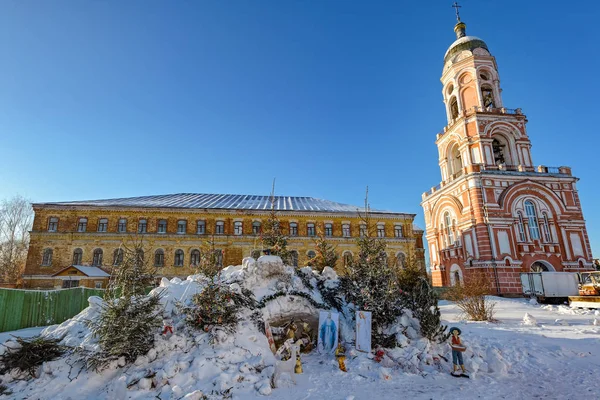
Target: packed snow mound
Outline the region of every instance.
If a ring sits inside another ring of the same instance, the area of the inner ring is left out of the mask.
[[[330,293],[339,293],[340,278],[332,268],[326,268],[320,273],[308,267],[297,269],[283,264],[279,257],[265,255],[257,260],[246,257],[241,265],[227,267],[221,271],[216,282],[203,275],[193,275],[183,279],[162,279],[159,286],[148,295],[160,294],[165,324],[172,327],[172,332],[155,331],[153,349],[128,366],[123,359],[116,360],[100,373],[86,370],[77,352],[43,365],[37,379],[28,381],[15,373],[0,376],[0,383],[8,385],[17,398],[61,399],[64,393],[77,393],[78,397],[99,399],[142,398],[178,399],[183,398],[220,398],[224,396],[269,395],[273,391],[271,381],[277,360],[265,335],[265,321],[272,325],[274,335],[283,331],[281,327],[293,320],[316,332],[320,310],[339,312],[341,339],[350,354],[348,364],[357,376],[367,376],[373,379],[389,380],[404,373],[426,375],[450,368],[451,355],[447,346],[433,343],[421,337],[419,321],[407,310],[386,332],[396,337],[399,346],[392,349],[378,349],[384,354],[376,362],[372,354],[360,353],[353,349],[355,338],[354,309],[340,297],[334,303]],[[244,306],[239,313],[239,322],[233,333],[216,328],[206,332],[195,329],[187,324],[182,309],[191,304],[192,298],[210,285],[223,285],[247,299],[252,306]],[[62,344],[88,351],[99,351],[98,344],[85,323],[100,316],[104,300],[91,296],[89,307],[64,323],[46,328],[42,335],[60,339]],[[500,354],[469,354],[469,366],[478,371],[501,373],[509,368],[502,363]],[[323,362],[338,364],[333,356],[313,354],[303,356],[309,359],[318,358]],[[493,358],[487,364],[482,357]],[[285,375],[280,379],[285,385]],[[326,297],[321,290],[328,290]],[[332,374],[339,371],[334,367]]]
[[[536,326],[538,325],[537,321],[535,317],[528,313],[525,313],[522,324],[525,326]]]

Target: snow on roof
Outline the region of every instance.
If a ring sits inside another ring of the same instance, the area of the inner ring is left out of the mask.
[[[412,223],[413,231],[425,231],[417,225],[413,223],[413,225]]]
[[[56,276],[58,274],[69,268],[75,268],[77,269],[84,274],[89,277],[110,277],[110,275],[106,272],[98,267],[90,266],[73,265],[63,269],[52,275],[52,276]]]
[[[207,194],[181,193],[173,194],[95,200],[62,202],[38,203],[42,205],[77,206],[110,207],[133,207],[156,208],[178,208],[201,209],[262,210],[267,211],[271,209],[271,197],[258,195]],[[278,211],[301,211],[324,212],[356,212],[363,209],[363,207],[334,202],[333,201],[308,197],[275,196],[274,208]],[[391,211],[371,209],[372,213],[380,213],[399,214]]]

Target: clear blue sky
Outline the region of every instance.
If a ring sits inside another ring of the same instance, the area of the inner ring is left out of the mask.
[[[443,55],[454,39],[452,1],[242,0],[220,1],[24,1],[5,1],[0,4],[0,199],[18,193],[37,201],[93,199],[184,192],[213,193],[268,194],[273,177],[277,177],[277,194],[313,196],[351,204],[361,204],[368,184],[372,207],[419,214],[416,222],[422,226],[421,193],[440,182],[435,135],[446,124],[440,82]],[[505,106],[523,109],[529,118],[528,131],[533,142],[533,163],[553,166],[568,165],[581,180],[578,185],[593,248],[600,256],[599,166],[599,138],[600,4],[590,1],[463,1],[462,16],[469,34],[483,38],[498,61]]]

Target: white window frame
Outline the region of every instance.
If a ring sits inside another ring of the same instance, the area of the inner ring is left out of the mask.
[[[224,234],[224,221],[216,221],[215,226],[215,234],[222,235]]]
[[[88,219],[83,217],[81,218],[79,218],[78,223],[77,232],[78,232],[82,233],[87,231],[87,225]]]
[[[108,226],[108,219],[106,218],[100,218],[98,221],[97,233],[98,232],[107,232]]]
[[[187,220],[178,220],[177,225],[177,234],[186,234],[187,232]]]
[[[48,227],[48,232],[57,232],[58,225],[59,221],[59,218],[57,217],[51,217],[49,218]]]
[[[163,219],[161,219],[158,221],[157,228],[157,233],[160,234],[166,234],[167,232],[167,228],[168,224],[167,220]]]
[[[243,222],[241,221],[235,221],[234,224],[234,235],[235,235],[239,236],[243,234]]]

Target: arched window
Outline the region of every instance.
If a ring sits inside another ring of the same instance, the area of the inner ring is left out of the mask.
[[[385,225],[383,224],[378,224],[377,227],[377,236],[381,238],[385,237]]]
[[[114,266],[118,266],[122,264],[124,256],[124,252],[123,249],[119,248],[113,252],[113,264]]]
[[[145,219],[140,219],[138,222],[138,233],[146,233],[147,231],[147,220]]]
[[[127,232],[127,219],[123,218],[120,218],[118,224],[118,231],[119,233],[123,233]]]
[[[80,232],[86,232],[87,228],[87,218],[79,218],[77,231]]]
[[[315,236],[315,227],[314,223],[308,223],[307,226],[307,236]]]
[[[325,223],[325,236],[330,237],[332,236],[333,229],[333,225],[330,223]]]
[[[352,265],[353,260],[353,256],[351,252],[349,251],[344,251],[343,255],[343,262],[345,267]]]
[[[243,233],[243,225],[241,221],[235,221],[234,224],[234,235],[242,235]]]
[[[157,233],[161,234],[165,234],[167,231],[167,220],[162,219],[158,221],[157,232]]]
[[[450,100],[450,115],[452,119],[454,119],[458,118],[459,111],[458,106],[457,98],[456,97],[452,97]]]
[[[51,217],[50,219],[49,217],[48,228],[48,232],[56,232],[57,230],[59,219],[56,217]]]
[[[398,268],[404,269],[406,266],[406,255],[402,252],[398,252],[396,255],[395,266]]]
[[[367,230],[367,226],[365,224],[361,224],[359,227],[359,233],[360,237],[366,237],[368,233]]]
[[[102,266],[103,256],[103,250],[98,248],[99,249],[95,249],[93,253],[93,258],[92,265],[97,267]]]
[[[108,223],[108,219],[106,218],[103,218],[99,219],[97,230],[99,232],[107,232]]]
[[[504,154],[504,149],[505,145],[501,143],[498,139],[494,138],[492,142],[492,147],[495,165],[505,164],[506,162]]]
[[[199,250],[197,249],[195,249],[191,251],[190,258],[190,263],[192,267],[198,267],[200,263],[200,258],[201,254]]]
[[[155,251],[154,258],[154,266],[157,267],[163,267],[164,265],[164,252],[162,249],[158,249]]]
[[[351,235],[350,224],[344,224],[343,223],[342,228],[343,237],[350,237]]]
[[[541,262],[534,262],[531,266],[530,268],[531,272],[549,272],[550,270],[547,265]]]
[[[403,236],[403,227],[400,225],[396,225],[394,229],[394,234],[396,238],[402,238]]]
[[[180,234],[186,234],[187,230],[187,220],[179,220],[177,224],[177,233]]]
[[[458,265],[454,264],[450,269],[450,282],[452,286],[461,285],[462,283],[463,276],[462,271]]]
[[[197,223],[197,234],[205,234],[206,230],[206,228],[205,230],[206,224],[204,220],[198,220]]]
[[[485,109],[490,110],[496,108],[495,105],[494,96],[492,88],[488,85],[483,85],[481,90],[482,94],[482,97],[483,105]]]
[[[74,249],[72,261],[72,265],[81,265],[82,261],[83,251],[81,248]]]
[[[316,257],[316,253],[313,251],[311,250],[307,252],[308,262],[307,260],[307,265],[312,266],[314,262],[314,258]]]
[[[517,226],[519,241],[521,242],[525,242],[526,240],[524,226],[523,216],[520,210],[517,214],[518,217]]]
[[[182,267],[184,264],[184,254],[183,250],[179,249],[175,251],[174,266],[178,267]]]
[[[42,260],[42,266],[51,266],[52,262],[53,254],[53,250],[48,248],[44,250]]]
[[[260,259],[261,253],[261,251],[256,249],[254,250],[253,250],[251,254],[252,258],[256,259],[256,261],[259,257]]]
[[[444,220],[446,237],[446,246],[450,246],[454,244],[454,240],[453,227],[452,227],[450,214],[449,212],[445,212],[444,216]]]
[[[462,175],[462,170],[463,166],[462,161],[462,157],[457,143],[455,143],[449,148],[448,159],[447,157],[448,162],[449,174],[451,178],[455,178]]]
[[[386,252],[382,252],[381,255],[382,263],[386,264],[387,266],[388,262],[388,256]]]
[[[543,215],[541,223],[542,229],[542,233],[544,238],[544,242],[547,243],[551,243],[552,241],[552,237],[550,229],[549,221],[548,216],[546,212],[543,212],[542,215]]]
[[[216,265],[222,267],[223,265],[223,251],[220,249],[216,249],[215,251],[214,249],[215,259]]]
[[[538,221],[534,204],[531,200],[527,200],[524,204],[525,204],[525,210],[528,221],[529,235],[531,240],[539,240],[540,238],[539,230]]]
[[[136,252],[136,259],[135,261],[137,265],[143,264],[144,263],[145,255],[144,250],[141,249],[137,249]]]
[[[290,230],[290,236],[298,236],[298,224],[294,222],[292,222],[289,224]]]
[[[292,266],[297,267],[298,265],[298,251],[294,250],[293,249],[290,253],[291,263]]]
[[[215,226],[216,230],[215,229],[215,234],[224,234],[224,221],[217,221]]]

